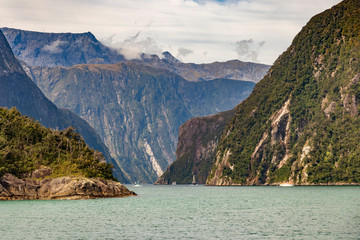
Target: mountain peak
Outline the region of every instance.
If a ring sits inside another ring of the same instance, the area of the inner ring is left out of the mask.
[[[8,75],[15,72],[23,72],[23,70],[20,65],[16,60],[6,39],[1,30],[0,31],[0,76],[4,75]]]
[[[171,63],[180,63],[181,61],[174,57],[170,52],[166,51],[162,53],[163,58],[170,62]]]
[[[67,67],[79,64],[103,63],[107,64],[112,63],[116,63],[124,60],[123,56],[115,51],[101,44],[91,32],[77,33],[48,33],[7,28],[1,28],[14,53],[17,57],[32,66],[62,66]]]

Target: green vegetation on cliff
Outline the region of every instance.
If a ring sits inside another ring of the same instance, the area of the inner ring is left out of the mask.
[[[208,184],[268,184],[289,181],[300,184],[360,183],[360,118],[359,114],[360,88],[360,66],[359,62],[360,50],[360,1],[346,0],[336,6],[312,18],[295,38],[291,46],[279,57],[263,80],[257,84],[249,98],[236,107],[236,115],[228,125],[226,133],[219,144],[217,154],[218,158],[208,179]]]
[[[29,176],[35,170],[45,166],[52,169],[51,177],[70,176],[82,176],[92,178],[115,179],[112,174],[111,165],[104,162],[105,159],[101,153],[89,148],[79,134],[75,132],[73,128],[68,128],[62,131],[48,129],[44,127],[30,118],[23,116],[14,108],[9,110],[5,108],[0,107],[0,177],[7,172],[19,178]]]

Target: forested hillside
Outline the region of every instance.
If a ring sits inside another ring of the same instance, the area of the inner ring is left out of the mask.
[[[237,106],[235,116],[228,125],[217,150],[216,162],[206,183],[219,185],[238,184],[248,185],[257,184],[274,184],[284,181],[288,181],[298,184],[325,184],[360,183],[360,118],[359,114],[360,88],[360,66],[359,62],[360,50],[360,1],[352,0],[345,0],[331,9],[313,17],[295,38],[289,48],[277,60],[264,78],[255,87],[249,98]]]
[[[61,131],[57,130],[51,130],[44,127],[39,123],[30,118],[23,116],[14,108],[9,110],[5,108],[0,108],[0,177],[7,173],[9,173],[19,178],[30,177],[33,171],[46,167],[51,169],[50,177],[73,176],[80,176],[92,178],[115,179],[112,174],[112,166],[106,163],[103,155],[99,152],[89,148],[79,134],[75,132],[73,128],[69,128]]]

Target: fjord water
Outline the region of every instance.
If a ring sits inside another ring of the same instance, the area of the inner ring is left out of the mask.
[[[7,239],[360,239],[360,186],[324,186],[302,187],[212,187],[197,185],[158,186],[148,185],[141,187],[134,187],[129,184],[128,189],[136,191],[138,197],[86,200],[47,200],[25,201],[6,201],[0,202],[0,239]]]

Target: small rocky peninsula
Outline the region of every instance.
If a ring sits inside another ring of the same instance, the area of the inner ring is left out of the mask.
[[[46,178],[38,180],[30,179],[31,178],[20,179],[10,174],[6,174],[0,178],[0,200],[20,200],[51,199],[83,199],[106,198],[113,198],[131,196],[136,196],[136,194],[128,189],[120,183],[112,180],[97,179],[81,177],[71,177],[67,176],[55,178]]]

